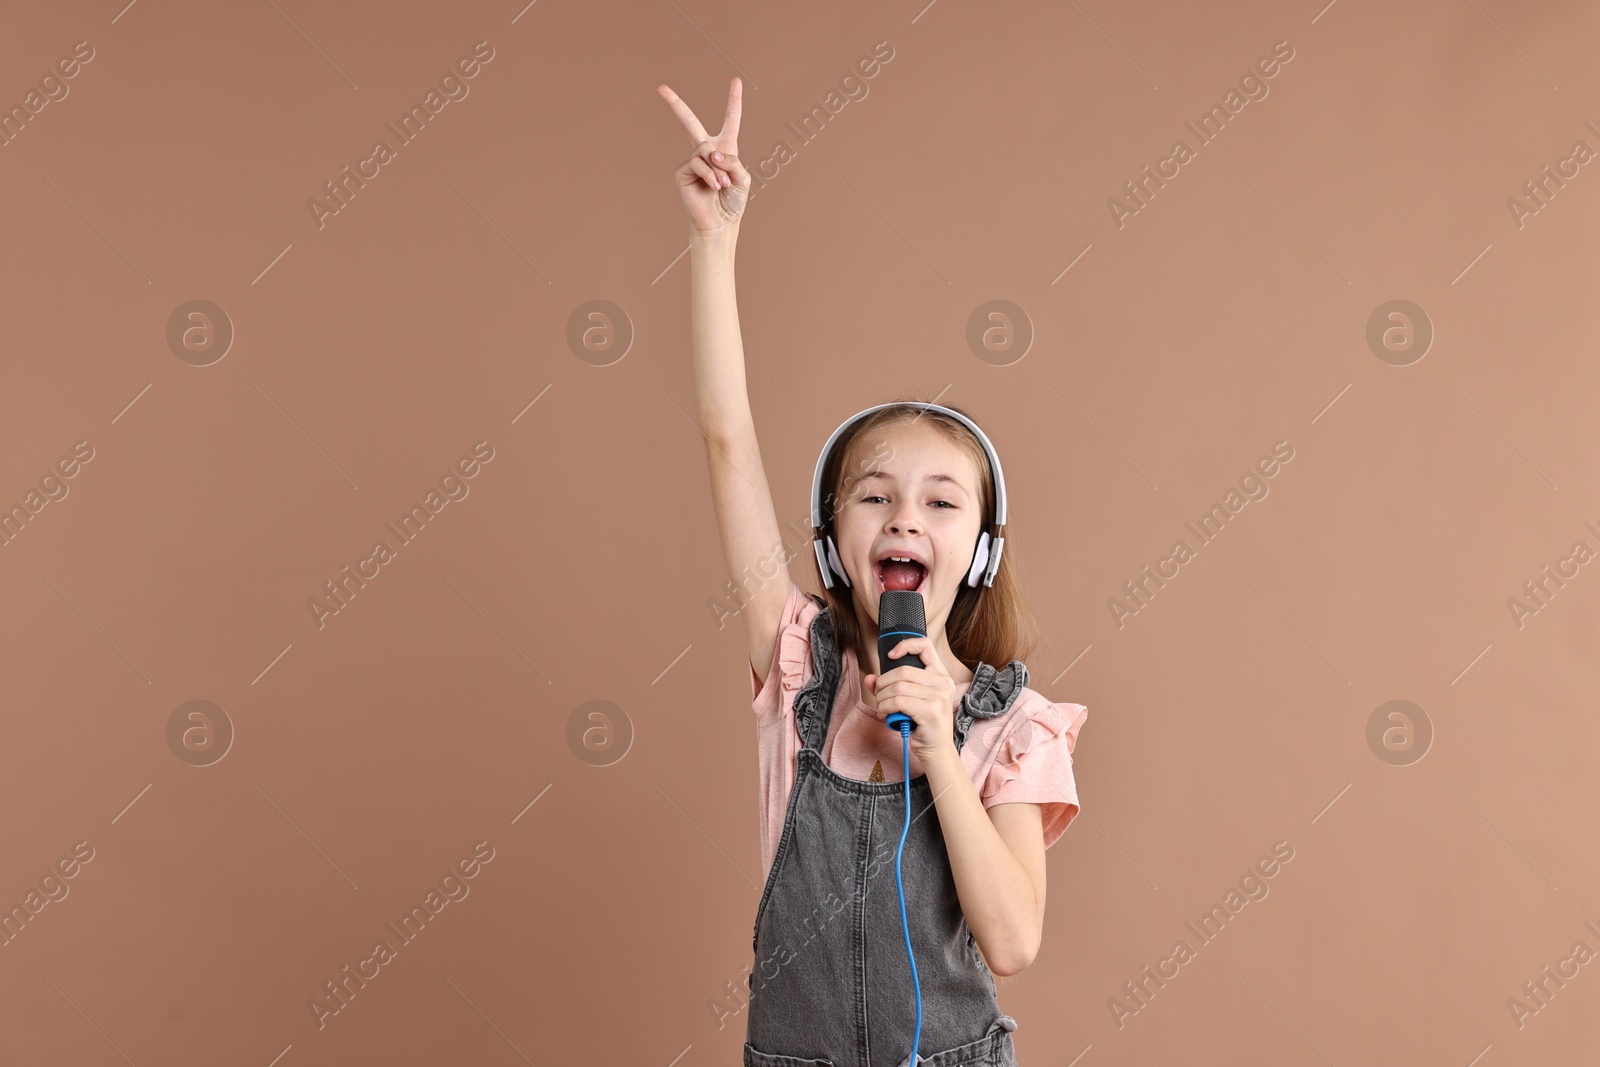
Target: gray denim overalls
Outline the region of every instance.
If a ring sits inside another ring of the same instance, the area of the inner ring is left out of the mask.
[[[756,917],[744,1063],[748,1067],[902,1067],[909,1058],[917,1021],[916,995],[902,927],[895,860],[906,817],[905,782],[868,782],[842,776],[827,766],[821,753],[842,673],[842,656],[835,647],[829,609],[824,609],[811,624],[813,679],[796,694],[794,704],[801,747],[786,818]],[[917,1063],[929,1067],[1016,1067],[1011,1033],[1018,1024],[998,1009],[995,983],[963,916],[930,786],[924,773],[911,780],[911,818],[901,865],[906,915],[924,1005]],[[981,663],[955,717],[954,739],[959,752],[974,718],[991,718],[1007,712],[1028,680],[1021,660],[1000,671]]]

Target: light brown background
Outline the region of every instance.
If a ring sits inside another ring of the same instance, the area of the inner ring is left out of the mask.
[[[80,39],[97,55],[0,155],[5,343],[0,500],[8,508],[81,439],[96,455],[0,554],[5,613],[0,903],[15,903],[78,840],[96,854],[0,955],[0,1062],[23,1064],[736,1064],[745,1022],[709,1006],[743,985],[759,883],[754,736],[740,627],[717,628],[707,602],[726,595],[690,378],[685,218],[670,180],[688,141],[652,87],[665,80],[715,129],[731,75],[745,78],[743,156],[759,162],[785,139],[796,155],[750,202],[738,264],[750,390],[781,522],[803,524],[817,448],[848,414],[908,391],[963,405],[987,426],[1006,464],[1011,540],[1047,637],[1030,666],[1036,689],[1091,709],[1075,757],[1083,813],[1049,856],[1049,911],[1039,960],[999,988],[1025,1065],[1590,1063],[1600,1050],[1600,965],[1590,963],[1519,1030],[1506,1003],[1600,924],[1595,818],[1597,567],[1590,563],[1519,630],[1506,601],[1597,527],[1595,162],[1519,229],[1505,203],[1600,124],[1594,5],[1463,3],[830,5],[175,3],[11,6],[0,52],[0,100],[9,108]],[[1220,137],[1119,231],[1105,204],[1281,39],[1296,53]],[[1106,605],[1280,439],[1295,449],[1269,489],[1122,629]],[[496,452],[456,501],[321,630],[306,604],[481,439]],[[307,1004],[479,840],[496,850],[470,887],[320,1031]],[[1296,850],[1270,887],[1121,1029],[1107,1004],[1280,839]],[[340,214],[319,230],[306,204],[482,39],[496,57]],[[166,346],[167,319],[192,298],[223,307],[237,336],[220,362],[193,367]],[[1368,316],[1396,297],[1423,307],[1436,335],[1420,361],[1392,367],[1366,346]],[[1023,360],[995,367],[966,346],[967,318],[991,298],[1018,303],[1036,335]],[[167,747],[168,718],[190,699],[215,701],[237,732],[225,758],[197,768]],[[1415,701],[1436,733],[1421,761],[1391,766],[1367,745],[1368,718],[1389,699]],[[596,367],[567,346],[568,318],[596,298],[619,305],[635,336],[622,359]],[[568,722],[591,699],[618,704],[634,732],[625,757],[596,768],[568,745]],[[810,144],[786,130],[881,40],[895,56]],[[809,545],[795,542],[794,578],[817,589]]]

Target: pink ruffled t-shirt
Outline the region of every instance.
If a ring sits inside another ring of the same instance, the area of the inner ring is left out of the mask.
[[[1087,716],[1087,706],[1051,700],[1025,686],[1006,713],[990,719],[974,718],[960,757],[985,808],[1016,802],[1041,804],[1045,848],[1057,841],[1080,810],[1071,760],[1077,736]],[[794,712],[794,696],[813,678],[810,626],[822,608],[791,580],[768,678],[761,680],[752,666],[750,673],[758,733],[760,830],[765,881],[780,839],[797,770],[797,754],[801,745]],[[873,716],[861,698],[859,667],[854,649],[843,650],[843,670],[822,753],[826,765],[845,777],[873,781],[875,766],[884,782],[904,781],[902,737]],[[910,758],[912,778],[923,772],[915,753]],[[957,685],[957,697],[965,697],[971,682]]]

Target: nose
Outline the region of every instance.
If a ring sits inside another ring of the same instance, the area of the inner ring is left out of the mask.
[[[920,534],[921,526],[914,501],[902,499],[894,508],[886,520],[886,531],[895,534]]]

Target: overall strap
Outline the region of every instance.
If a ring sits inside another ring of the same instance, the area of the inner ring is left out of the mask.
[[[1013,660],[1001,671],[986,663],[980,663],[975,672],[972,684],[960,703],[955,722],[955,738],[958,751],[963,747],[974,718],[993,718],[1006,713],[1020,695],[1029,678],[1027,669],[1021,660]]]
[[[803,745],[821,754],[831,713],[842,677],[842,655],[835,646],[830,609],[820,597],[807,592],[807,598],[822,605],[822,609],[812,622],[810,628],[810,646],[813,670],[812,679],[795,695],[794,704],[797,731]]]

